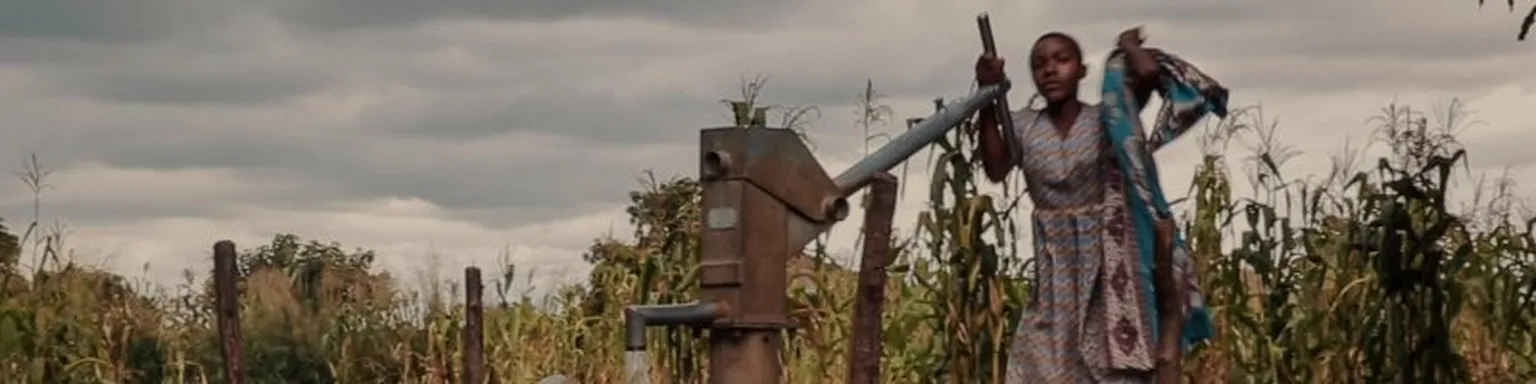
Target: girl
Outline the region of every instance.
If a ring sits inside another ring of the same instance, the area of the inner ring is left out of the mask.
[[[1042,35],[1033,46],[1030,61],[1033,82],[1046,104],[1043,110],[1025,109],[1010,113],[1019,143],[1005,143],[997,123],[998,112],[987,107],[980,112],[978,154],[989,180],[1001,183],[1015,166],[1022,171],[1033,206],[1035,287],[1008,352],[1007,383],[1143,383],[1156,381],[1177,380],[1180,347],[1209,337],[1211,330],[1190,268],[1167,260],[1188,261],[1169,255],[1180,247],[1156,182],[1156,170],[1145,153],[1180,135],[1207,111],[1224,115],[1225,89],[1175,57],[1142,47],[1141,33],[1136,28],[1123,33],[1106,66],[1105,102],[1097,106],[1078,101],[1079,83],[1088,75],[1081,47],[1075,39],[1058,32]],[[1164,97],[1165,105],[1151,139],[1142,134],[1137,115],[1155,89]],[[1002,60],[985,54],[977,63],[976,76],[979,84],[993,84],[1005,80]],[[1159,289],[1153,297],[1153,264],[1157,264]]]

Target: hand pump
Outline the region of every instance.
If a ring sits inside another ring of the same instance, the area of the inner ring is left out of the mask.
[[[1006,82],[979,87],[970,95],[953,102],[833,178],[828,175],[794,130],[763,127],[762,111],[737,110],[737,125],[700,131],[699,178],[703,191],[699,273],[700,301],[683,304],[631,306],[625,310],[628,382],[649,383],[645,351],[645,329],[650,326],[684,325],[710,328],[709,382],[721,384],[780,384],[783,373],[780,359],[781,331],[796,327],[787,317],[787,261],[816,237],[849,214],[848,197],[867,185],[877,173],[886,172],[938,139],[986,105],[1003,99],[1011,84]],[[984,15],[979,21],[985,46],[991,47],[991,34]]]

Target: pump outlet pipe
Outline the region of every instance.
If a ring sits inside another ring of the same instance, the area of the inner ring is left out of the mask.
[[[705,326],[726,315],[726,306],[715,302],[702,302],[697,301],[683,304],[661,305],[639,305],[626,307],[624,312],[626,349],[625,358],[625,372],[626,382],[630,384],[650,384],[649,363],[646,348],[646,330],[652,326],[691,326],[700,327]]]

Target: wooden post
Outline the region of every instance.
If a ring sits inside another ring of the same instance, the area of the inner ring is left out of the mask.
[[[1156,295],[1156,306],[1159,313],[1160,331],[1155,357],[1154,384],[1177,384],[1182,382],[1182,339],[1184,302],[1185,296],[1174,270],[1173,251],[1173,242],[1176,226],[1172,219],[1160,219],[1156,225],[1154,264],[1153,278]]]
[[[848,384],[874,384],[880,382],[880,362],[882,354],[882,316],[887,278],[886,271],[891,249],[892,222],[896,205],[898,186],[896,178],[888,173],[880,173],[873,178],[870,185],[870,200],[865,212],[863,243],[864,248],[859,269],[852,323],[852,344],[850,350],[848,378]]]
[[[240,325],[236,262],[235,244],[227,239],[214,244],[214,278],[216,297],[217,323],[221,340],[221,352],[225,364],[226,382],[234,384],[243,384],[245,380],[244,358]]]
[[[468,266],[465,270],[465,324],[462,332],[463,340],[463,384],[481,384],[485,382],[484,368],[483,317],[483,287],[480,268]]]

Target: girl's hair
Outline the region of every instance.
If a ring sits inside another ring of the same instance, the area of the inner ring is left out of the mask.
[[[1042,35],[1035,41],[1035,45],[1049,39],[1059,39],[1065,42],[1080,61],[1083,59],[1083,51],[1080,45],[1076,39],[1062,32],[1056,31],[1052,31]]]

